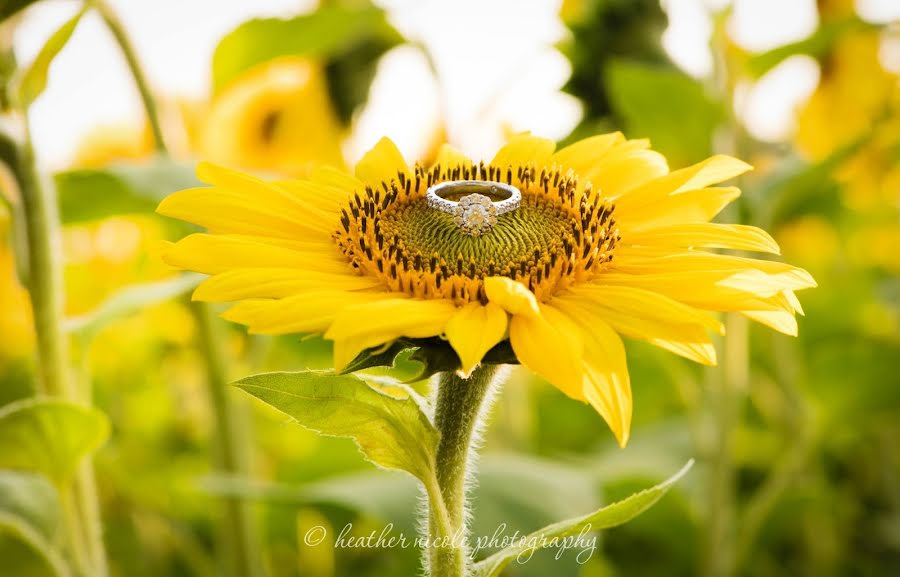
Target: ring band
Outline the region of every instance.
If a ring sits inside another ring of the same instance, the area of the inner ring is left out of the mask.
[[[479,236],[491,230],[497,221],[497,216],[517,209],[521,203],[521,192],[515,187],[508,184],[490,181],[472,180],[460,180],[439,183],[429,187],[426,193],[427,207],[453,215],[455,223],[465,233],[474,236]]]

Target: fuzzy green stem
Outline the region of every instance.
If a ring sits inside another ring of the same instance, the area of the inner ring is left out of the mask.
[[[466,380],[453,373],[446,373],[441,376],[437,391],[435,410],[435,424],[441,435],[436,457],[436,479],[440,497],[443,502],[445,519],[440,518],[439,512],[433,511],[428,522],[431,539],[438,539],[437,544],[429,549],[429,576],[434,577],[466,577],[470,565],[466,541],[467,537],[466,514],[467,510],[466,483],[474,453],[473,446],[491,395],[496,366],[484,366],[477,369]]]
[[[66,544],[66,551],[70,559],[75,574],[81,576],[89,576],[91,572],[88,554],[89,549],[83,538],[80,515],[76,501],[76,497],[71,484],[64,484],[57,487],[60,500],[60,506],[63,526],[68,538]]]
[[[21,196],[28,248],[29,282],[37,344],[38,368],[38,391],[47,395],[81,403],[90,402],[89,396],[80,394],[69,378],[67,344],[62,330],[64,309],[64,288],[60,251],[60,225],[55,192],[52,186],[43,181],[37,169],[27,118],[23,111],[25,136],[17,151],[13,170]],[[98,498],[91,465],[87,463],[81,467],[71,485],[64,488],[69,502],[63,511],[68,540],[72,550],[72,557],[78,570],[96,577],[106,577],[107,569],[99,510]]]
[[[38,368],[38,391],[44,394],[69,399],[76,397],[75,389],[67,375],[68,357],[62,328],[64,300],[62,270],[60,264],[60,248],[59,219],[54,192],[43,182],[37,170],[29,132],[26,127],[26,135],[17,152],[17,165],[14,170],[21,196],[28,248],[29,291],[31,296],[39,361]]]
[[[167,153],[157,105],[143,69],[139,61],[129,36],[115,12],[103,0],[93,0],[93,4],[113,36],[122,53],[137,88],[152,131],[155,145],[157,152],[161,154]]]
[[[735,570],[736,509],[735,504],[735,469],[732,455],[735,432],[740,422],[741,409],[749,381],[749,359],[748,320],[744,317],[732,312],[725,319],[727,337],[724,344],[724,359],[719,386],[713,397],[715,444],[711,458],[709,496],[709,514],[708,518],[705,569],[706,577],[731,577]]]
[[[209,393],[215,421],[215,443],[217,465],[222,472],[231,475],[244,475],[250,470],[250,456],[247,444],[246,418],[232,397],[225,371],[225,355],[212,313],[207,305],[200,303],[191,303],[190,307],[195,319],[198,335],[198,345],[204,362]],[[249,504],[241,498],[226,496],[223,500],[223,520],[220,545],[223,563],[230,574],[236,577],[251,577],[260,574],[262,563],[260,556],[256,527]]]
[[[724,342],[724,360],[722,368],[715,375],[720,379],[712,393],[713,424],[714,430],[710,467],[708,511],[703,575],[707,577],[732,577],[735,572],[735,543],[737,531],[736,476],[733,454],[735,433],[740,424],[742,409],[750,379],[749,360],[749,328],[748,319],[736,313],[728,313],[725,318],[726,338]],[[715,15],[712,42],[713,53],[716,55],[712,80],[715,89],[726,104],[728,115],[724,124],[720,127],[714,147],[717,152],[741,157],[746,143],[746,134],[734,112],[733,106],[737,77],[728,58],[726,25],[729,14],[727,9]],[[740,221],[740,214],[735,205],[727,211],[734,221]]]
[[[216,464],[222,472],[231,475],[241,475],[249,472],[249,453],[247,428],[240,410],[231,397],[225,372],[226,361],[216,323],[207,305],[200,303],[189,303],[198,331],[198,344],[204,362],[208,392],[215,419]],[[253,577],[260,574],[262,565],[258,535],[249,505],[241,498],[224,498],[223,521],[219,546],[222,563],[229,574],[239,577]],[[157,103],[127,32],[113,10],[103,0],[94,0],[94,4],[118,44],[138,90],[153,136],[157,152],[167,156],[168,151],[160,121]]]

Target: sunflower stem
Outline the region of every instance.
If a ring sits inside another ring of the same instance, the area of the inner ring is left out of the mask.
[[[241,406],[234,402],[225,372],[225,356],[222,340],[210,309],[206,304],[194,302],[189,304],[198,332],[198,346],[204,362],[209,393],[215,421],[215,435],[213,441],[215,445],[217,467],[226,474],[244,476],[250,469],[250,454],[247,442],[246,417]],[[238,497],[224,497],[223,503],[220,552],[226,573],[238,577],[252,577],[260,574],[262,563],[259,553],[257,530],[249,503]]]
[[[160,154],[167,154],[167,149],[161,125],[157,104],[130,38],[118,16],[104,0],[90,0],[103,20],[122,53],[140,96],[152,132],[156,150]]]
[[[31,298],[37,345],[38,371],[37,389],[39,393],[77,403],[89,404],[90,392],[80,393],[69,376],[67,342],[62,330],[64,313],[64,288],[62,262],[60,254],[60,225],[55,191],[50,183],[44,182],[37,168],[26,109],[22,110],[24,137],[17,149],[11,168],[21,195],[28,251],[28,286]],[[62,489],[68,501],[62,512],[71,556],[77,571],[99,577],[107,576],[107,568],[98,497],[91,463],[87,461],[79,470],[72,481]]]
[[[250,469],[249,428],[240,406],[231,397],[225,371],[226,357],[222,347],[220,330],[207,304],[189,301],[188,305],[194,317],[198,335],[198,345],[203,359],[209,398],[215,418],[213,442],[216,446],[216,462],[219,469],[227,475],[245,476]],[[248,503],[244,499],[228,497],[223,500],[221,536],[218,546],[221,562],[227,574],[236,577],[254,577],[262,573],[258,531]],[[151,127],[156,150],[161,156],[169,154],[162,129],[157,103],[127,32],[115,12],[102,0],[92,0],[95,6],[120,48],[140,95],[147,119]]]
[[[498,387],[494,385],[497,365],[478,367],[466,380],[455,373],[444,373],[439,380],[435,405],[435,424],[441,434],[436,456],[436,487],[429,488],[431,507],[429,518],[429,533],[431,545],[428,551],[428,568],[430,577],[466,577],[470,564],[467,542],[467,482],[474,469],[474,458],[480,432],[494,392]],[[435,497],[441,501],[436,506]]]

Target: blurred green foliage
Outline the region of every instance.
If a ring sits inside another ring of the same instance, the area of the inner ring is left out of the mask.
[[[282,56],[308,56],[325,62],[330,91],[336,110],[345,122],[349,121],[355,108],[366,100],[369,85],[374,76],[376,63],[382,54],[403,40],[399,33],[389,24],[383,11],[366,2],[331,2],[314,12],[288,19],[259,19],[248,21],[224,37],[216,48],[212,63],[213,83],[216,90],[220,89],[236,76],[257,64]]]

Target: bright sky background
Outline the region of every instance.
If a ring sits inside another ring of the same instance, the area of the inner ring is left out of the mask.
[[[347,151],[354,160],[383,135],[392,136],[407,156],[414,157],[425,147],[443,107],[452,142],[472,154],[487,156],[503,138],[504,130],[529,130],[553,138],[563,138],[578,122],[581,108],[575,99],[558,91],[570,73],[568,62],[553,47],[567,32],[557,16],[559,0],[380,0],[396,26],[411,39],[424,43],[433,55],[441,81],[435,84],[423,55],[409,46],[393,51],[382,61],[367,109],[361,114]],[[120,55],[99,19],[92,15],[80,24],[73,38],[52,67],[49,88],[33,106],[32,124],[39,156],[51,168],[65,167],[80,139],[95,125],[142,123],[139,100]],[[313,3],[309,0],[158,0],[152,1],[110,0],[130,32],[156,92],[172,97],[204,98],[209,88],[209,63],[218,38],[252,16],[288,16]],[[818,67],[810,58],[796,57],[785,62],[755,85],[742,87],[738,107],[751,132],[762,139],[777,140],[790,133],[793,109],[811,93],[818,79]],[[733,36],[744,48],[762,50],[803,38],[816,28],[815,0],[734,0]],[[662,0],[671,20],[663,43],[677,64],[698,78],[708,74],[712,64],[707,42],[711,29],[709,12],[727,4],[727,0]],[[67,0],[43,2],[29,10],[14,39],[20,61],[29,62],[50,34],[75,12],[77,4]],[[884,22],[900,20],[900,0],[859,0],[856,8],[866,19]]]

